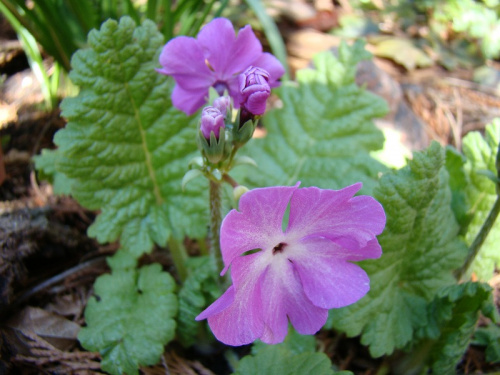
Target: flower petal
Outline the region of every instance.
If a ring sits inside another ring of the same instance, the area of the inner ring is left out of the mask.
[[[176,85],[173,90],[171,98],[172,98],[172,104],[180,110],[184,111],[188,116],[193,114],[206,103],[208,95],[208,90],[203,89],[195,90],[186,90],[182,88],[178,85]]]
[[[341,241],[343,246],[354,249],[365,247],[376,235],[380,234],[385,226],[386,218],[382,206],[374,198],[367,196],[352,197],[361,187],[361,182],[340,190],[325,190],[314,187],[303,188],[294,193],[290,205],[290,214],[289,225],[286,232],[288,236],[299,238],[313,235],[322,236],[331,240]]]
[[[237,276],[238,282],[233,285],[216,301],[197,317],[196,320],[201,320],[207,318],[210,328],[218,340],[228,345],[236,346],[248,344],[254,341],[262,335],[265,329],[262,317],[261,289],[262,283],[262,274],[265,274],[266,263],[261,261],[261,254],[257,253],[235,259],[232,269],[232,274]]]
[[[229,307],[234,301],[234,296],[235,294],[233,286],[230,286],[221,296],[202,312],[194,319],[197,321],[204,320],[211,316],[218,314]]]
[[[254,34],[250,26],[246,26],[240,30],[237,37],[230,21],[224,18],[216,18],[201,29],[197,37],[205,52],[205,57],[209,62],[219,79],[226,80],[230,78],[235,74],[240,73],[252,64],[252,62],[258,58],[262,51],[262,46]]]
[[[289,257],[298,273],[305,293],[309,299],[314,305],[325,309],[338,308],[352,304],[362,298],[369,290],[369,279],[365,271],[357,265],[347,262],[344,258],[349,255],[336,244],[326,238],[308,238],[295,245],[298,249],[292,250]]]
[[[177,84],[185,90],[204,89],[208,92],[208,88],[214,83],[215,79],[213,72],[207,67],[201,46],[194,38],[184,36],[180,36],[171,40],[164,46],[159,58],[162,68],[157,70],[160,73],[172,76],[175,80]]]
[[[221,274],[224,274],[235,258],[250,250],[271,248],[277,245],[283,239],[282,222],[285,211],[292,196],[298,188],[298,185],[291,187],[274,187],[254,189],[244,194],[241,198],[239,204],[239,211],[231,210],[222,222],[220,234],[221,244],[221,250],[225,267]]]
[[[274,56],[271,54],[266,52],[261,55],[252,65],[256,67],[262,68],[268,72],[270,76],[269,80],[269,84],[271,87],[275,87],[279,86],[280,82],[276,80],[282,77],[285,72],[284,68],[280,61]]]
[[[274,256],[282,259],[274,259],[272,264],[267,270],[262,279],[261,289],[262,307],[262,315],[267,328],[261,338],[262,341],[271,344],[282,342],[287,334],[288,326],[288,318],[297,331],[302,334],[313,334],[320,330],[327,320],[328,310],[313,305],[304,292],[299,276],[295,270],[295,265],[290,262],[285,255],[286,253],[286,247],[284,253]]]

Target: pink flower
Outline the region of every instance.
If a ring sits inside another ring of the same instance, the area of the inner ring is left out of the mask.
[[[352,197],[363,185],[358,183],[337,191],[320,189],[313,187],[299,189],[298,185],[291,187],[271,187],[252,190],[242,196],[239,205],[240,211],[232,210],[225,218],[221,227],[221,249],[225,266],[222,275],[231,267],[231,276],[233,283],[222,296],[198,316],[197,320],[207,319],[212,330],[217,339],[228,345],[238,346],[250,343],[257,339],[269,344],[281,343],[287,334],[289,320],[300,334],[314,334],[325,324],[329,309],[350,305],[364,296],[369,291],[369,279],[364,270],[350,262],[381,257],[381,248],[376,238],[383,230],[386,220],[383,208],[374,198],[367,196]],[[288,226],[283,233],[282,222],[288,204],[290,208]]]
[[[173,106],[191,115],[206,103],[210,86],[214,87],[221,96],[226,89],[233,99],[235,107],[239,108],[240,98],[238,75],[251,66],[259,67],[264,69],[270,74],[269,85],[274,88],[279,84],[278,80],[284,73],[284,69],[280,62],[271,54],[262,52],[262,47],[249,25],[242,28],[236,37],[231,21],[218,17],[202,28],[196,39],[184,36],[174,38],[165,45],[159,58],[162,68],[157,70],[160,73],[172,76],[176,82],[172,95]]]

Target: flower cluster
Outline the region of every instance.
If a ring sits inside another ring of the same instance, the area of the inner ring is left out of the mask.
[[[287,334],[289,320],[300,334],[314,334],[325,324],[329,309],[342,307],[354,303],[364,296],[369,290],[369,278],[363,269],[350,262],[381,257],[381,248],[376,237],[385,227],[385,214],[381,205],[372,196],[353,196],[362,187],[359,183],[337,191],[320,189],[313,187],[299,189],[298,185],[290,187],[271,187],[252,190],[242,196],[239,205],[240,211],[232,210],[223,221],[221,228],[221,248],[224,264],[223,275],[231,266],[231,276],[233,283],[222,296],[198,316],[197,320],[207,319],[216,338],[226,344],[236,346],[250,343],[257,339],[270,344],[282,342]],[[282,225],[288,205],[290,209],[287,229],[283,232]]]
[[[159,59],[162,68],[156,70],[160,73],[172,76],[176,83],[172,95],[172,104],[189,115],[194,113],[201,107],[207,104],[211,87],[220,96],[202,111],[198,143],[205,161],[202,167],[207,177],[217,168],[229,157],[226,167],[230,168],[233,153],[252,137],[258,118],[264,114],[267,100],[272,88],[280,84],[278,80],[284,73],[284,68],[275,57],[262,51],[262,46],[248,25],[242,28],[236,36],[231,21],[218,17],[203,27],[196,38],[181,36],[173,39],[164,46]],[[235,124],[232,124],[231,108],[241,108]],[[220,131],[226,128],[231,131]]]
[[[231,22],[223,18],[216,18],[201,29],[196,39],[191,37],[181,36],[173,39],[164,46],[159,59],[162,68],[157,70],[160,73],[172,76],[176,83],[172,96],[172,101],[174,106],[189,115],[194,113],[200,108],[207,103],[209,88],[214,87],[221,97],[226,91],[233,100],[235,108],[239,108],[242,98],[238,76],[250,67],[259,68],[266,72],[269,86],[274,88],[279,84],[278,80],[284,73],[284,69],[280,62],[272,55],[262,51],[262,46],[249,25],[243,27],[236,36]]]

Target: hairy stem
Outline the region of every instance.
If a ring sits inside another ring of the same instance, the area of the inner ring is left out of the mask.
[[[470,247],[468,255],[462,267],[456,271],[456,277],[458,281],[465,275],[479,252],[481,247],[488,235],[494,224],[496,219],[500,212],[500,196],[498,196],[488,216],[476,237]]]
[[[209,191],[210,207],[210,256],[214,267],[217,272],[221,271],[223,267],[220,249],[220,237],[219,235],[222,218],[221,217],[221,183],[211,180],[210,181]]]

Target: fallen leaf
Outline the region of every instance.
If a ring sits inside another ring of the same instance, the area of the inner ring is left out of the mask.
[[[385,38],[377,42],[373,51],[376,56],[388,58],[403,66],[408,70],[412,70],[418,67],[427,67],[432,65],[432,59],[422,50],[416,46],[410,39],[402,38]]]

